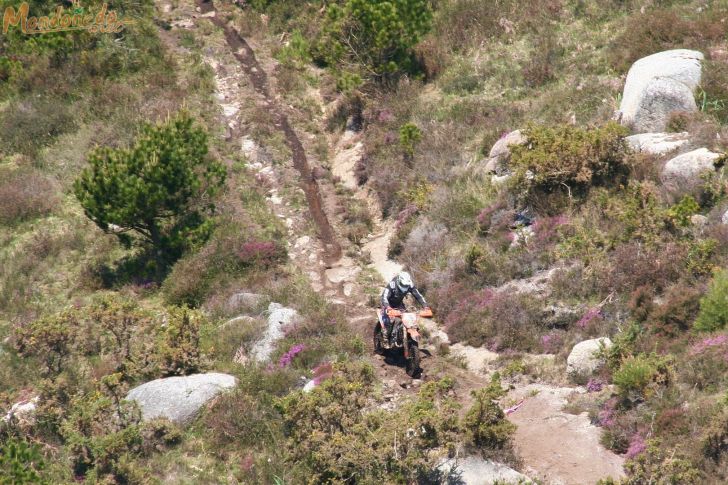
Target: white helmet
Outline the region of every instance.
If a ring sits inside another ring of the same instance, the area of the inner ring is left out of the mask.
[[[409,273],[402,271],[397,277],[397,285],[400,291],[404,293],[410,290],[414,285],[411,277]]]

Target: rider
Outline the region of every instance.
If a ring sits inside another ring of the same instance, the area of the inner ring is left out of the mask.
[[[393,278],[384,289],[381,296],[382,316],[382,320],[385,326],[387,332],[385,341],[388,346],[391,340],[393,326],[387,313],[387,309],[395,309],[404,310],[404,298],[411,293],[420,305],[425,308],[429,308],[425,299],[415,286],[409,273],[403,271]]]

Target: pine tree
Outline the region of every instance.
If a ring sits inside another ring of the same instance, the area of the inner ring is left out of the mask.
[[[125,245],[137,244],[153,250],[158,272],[181,256],[182,252],[196,241],[204,239],[209,232],[210,224],[206,217],[215,210],[212,199],[224,182],[226,174],[223,165],[207,158],[208,148],[207,134],[201,128],[194,126],[192,117],[185,110],[160,125],[144,124],[132,147],[118,149],[100,146],[88,154],[89,165],[74,183],[74,191],[87,216],[103,230],[117,234]]]

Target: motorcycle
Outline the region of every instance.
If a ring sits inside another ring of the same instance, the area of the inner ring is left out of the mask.
[[[389,308],[387,314],[392,325],[391,343],[386,344],[386,328],[383,319],[383,312],[380,308],[377,313],[378,321],[374,329],[374,349],[377,354],[384,355],[387,350],[402,350],[406,363],[406,373],[413,378],[420,370],[420,363],[419,342],[420,338],[418,318],[432,318],[432,311],[428,308],[418,312],[410,312]]]

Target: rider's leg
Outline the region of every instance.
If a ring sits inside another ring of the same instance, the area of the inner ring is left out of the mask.
[[[385,341],[387,346],[389,346],[391,341],[391,335],[393,326],[391,320],[386,312],[386,308],[382,308],[382,321],[384,325],[385,329]]]

